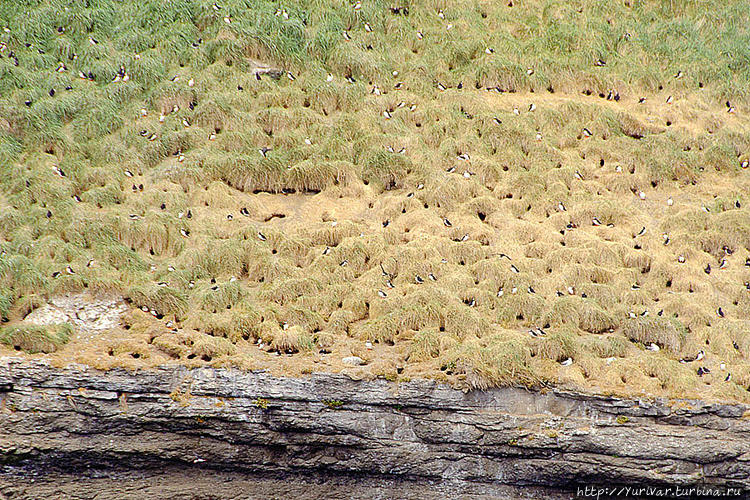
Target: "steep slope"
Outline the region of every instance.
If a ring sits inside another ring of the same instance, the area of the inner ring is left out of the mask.
[[[739,2],[714,2],[710,12],[696,3],[508,2],[250,2],[7,2],[0,6],[0,150],[0,312],[5,323],[0,336],[9,351],[46,352],[57,365],[76,360],[101,368],[179,364],[265,368],[291,375],[347,370],[356,377],[401,380],[429,377],[471,389],[518,384],[535,387],[551,385],[612,394],[645,394],[750,401],[750,187],[748,118],[750,61],[747,6]],[[28,313],[68,292],[123,296],[131,306],[119,329],[83,335],[64,324],[41,328],[22,321]],[[349,369],[342,359],[354,356],[363,364]]]

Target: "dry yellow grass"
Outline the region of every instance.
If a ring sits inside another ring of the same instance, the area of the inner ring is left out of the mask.
[[[715,20],[694,5],[611,5],[534,0],[510,7],[503,3],[413,2],[411,16],[395,15],[382,4],[362,1],[362,7],[292,1],[285,20],[270,3],[256,2],[249,18],[239,9],[230,23],[196,3],[151,22],[148,33],[102,26],[98,45],[71,32],[60,35],[38,8],[0,39],[20,55],[18,68],[8,56],[0,60],[0,251],[0,308],[7,346],[49,353],[56,362],[78,360],[103,368],[153,366],[165,363],[260,368],[291,375],[346,370],[355,377],[431,377],[467,388],[549,384],[621,394],[655,394],[750,401],[750,168],[750,136],[748,71],[736,61],[747,55],[747,26],[731,31],[720,20],[738,17],[735,3],[719,2]],[[117,332],[49,344],[56,331],[13,329],[49,296],[86,288],[120,292],[133,306]],[[104,5],[137,18],[155,5],[147,0]],[[280,78],[252,76],[259,64],[280,69]],[[691,49],[675,41],[675,25],[683,26]],[[124,61],[131,82],[117,81],[118,59]],[[147,38],[162,41],[155,50],[134,51]],[[341,359],[354,355],[364,359],[363,367],[344,366]],[[50,52],[55,39],[80,53]],[[98,72],[93,81],[75,76],[84,69]],[[70,70],[55,72],[58,57]],[[680,362],[704,351],[701,361]],[[13,1],[0,14],[7,22]],[[540,12],[558,12],[553,22]],[[376,32],[363,31],[366,19]]]

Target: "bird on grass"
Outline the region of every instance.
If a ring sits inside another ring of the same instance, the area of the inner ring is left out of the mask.
[[[703,360],[705,356],[705,351],[701,350],[693,357],[686,357],[681,359],[679,363],[688,363]]]
[[[660,351],[660,347],[656,344],[655,343],[651,343],[646,346],[646,347],[647,350],[651,351],[656,352]]]
[[[418,284],[423,284],[424,282],[423,278],[417,274],[416,276],[415,274],[415,283]]]
[[[528,329],[528,333],[533,337],[546,337],[547,334],[542,328],[536,327],[529,330]]]
[[[572,358],[569,357],[567,358],[561,362],[559,363],[563,366],[568,366],[572,365],[573,361]]]

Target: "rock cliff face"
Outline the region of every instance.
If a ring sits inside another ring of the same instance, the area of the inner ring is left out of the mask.
[[[682,401],[623,400],[552,391],[540,393],[511,388],[465,393],[426,380],[397,384],[384,381],[355,382],[342,375],[317,374],[304,379],[275,378],[267,374],[218,369],[165,368],[131,373],[121,370],[102,372],[80,366],[57,369],[39,361],[0,358],[0,493],[7,498],[69,497],[76,498],[292,498],[425,498],[461,495],[465,498],[572,498],[583,484],[638,486],[710,485],[750,490],[750,423],[745,406]]]

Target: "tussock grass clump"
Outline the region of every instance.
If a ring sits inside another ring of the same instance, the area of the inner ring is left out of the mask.
[[[17,350],[21,350],[30,354],[37,353],[48,353],[55,352],[68,342],[73,332],[73,326],[67,322],[55,325],[41,326],[21,325],[7,326],[0,329],[0,342],[9,346]]]
[[[678,330],[672,322],[667,319],[659,318],[639,318],[626,321],[623,325],[623,333],[629,340],[646,344],[654,343],[663,348],[675,353],[679,351],[682,345],[684,334]]]
[[[529,366],[529,352],[517,342],[500,335],[495,335],[485,341],[471,340],[459,344],[442,358],[443,366],[459,375],[463,384],[471,389],[484,389],[496,386],[514,385],[519,383],[530,386],[535,385],[538,381]]]

